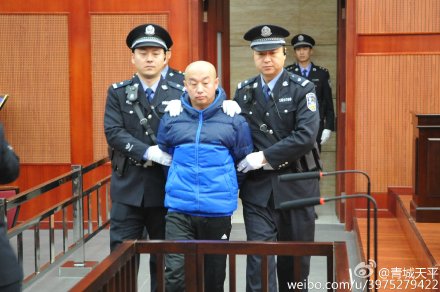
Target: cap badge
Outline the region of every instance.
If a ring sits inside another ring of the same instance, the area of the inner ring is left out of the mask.
[[[267,26],[263,26],[261,30],[261,36],[264,37],[270,37],[268,36],[272,35],[271,29]]]
[[[299,35],[298,38],[299,41],[303,41],[304,40],[304,36],[303,35]]]
[[[155,30],[154,26],[150,25],[148,25],[145,30],[145,34],[148,35],[153,35],[155,34]]]

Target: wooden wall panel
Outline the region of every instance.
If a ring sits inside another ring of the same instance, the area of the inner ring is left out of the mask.
[[[360,56],[356,58],[356,81],[355,104],[356,121],[355,128],[355,168],[364,170],[370,174],[372,181],[372,192],[386,192],[388,186],[401,185],[408,186],[412,185],[414,143],[413,138],[414,131],[412,121],[412,113],[440,113],[440,84],[437,79],[440,74],[440,55],[400,55],[398,56]],[[356,191],[365,190],[365,180],[361,177],[356,177]]]
[[[438,33],[440,30],[440,1],[436,0],[364,0],[360,1],[356,1],[357,9],[356,20],[357,32],[361,34],[376,33],[416,33],[420,32],[431,33]]]
[[[135,72],[134,67],[131,62],[131,50],[125,45],[126,36],[131,29],[136,26],[145,23],[156,23],[168,29],[168,14],[162,14],[152,14],[148,15],[142,14],[100,14],[91,16],[92,65],[92,75],[93,119],[94,161],[106,156],[107,154],[107,144],[104,133],[103,119],[105,107],[107,89],[113,83],[125,80],[130,79]]]
[[[6,135],[20,157],[23,163],[70,163],[71,156],[70,147],[69,71],[68,44],[68,15],[56,14],[0,14],[0,41],[1,45],[0,56],[0,67],[1,92],[10,94],[10,100],[1,112],[0,119],[5,125]]]
[[[7,137],[21,158],[22,171],[18,180],[12,183],[23,191],[61,174],[73,164],[86,165],[106,155],[102,121],[107,85],[129,78],[133,72],[130,66],[130,51],[125,45],[125,38],[131,26],[149,21],[168,27],[174,41],[172,67],[183,70],[190,61],[199,59],[203,53],[202,38],[201,0],[182,1],[178,0],[132,0],[128,1],[112,0],[31,0],[27,1],[1,0],[0,5],[0,93],[8,93],[12,97],[0,115],[0,121],[5,124]],[[22,216],[30,216],[37,211],[46,207],[66,194],[57,193],[39,201],[36,205],[24,208]]]
[[[435,34],[405,34],[401,35],[391,34],[382,34],[358,35],[357,43],[358,55],[385,55],[396,54],[405,55],[414,54],[418,55],[423,54],[440,54],[440,33]]]

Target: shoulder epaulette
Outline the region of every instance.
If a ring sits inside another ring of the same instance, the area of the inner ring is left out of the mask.
[[[179,70],[173,70],[174,73],[184,76],[184,72],[183,72]]]
[[[324,67],[320,66],[317,66],[318,68],[324,71],[328,72],[328,69]]]
[[[290,79],[294,82],[301,85],[303,87],[307,85],[307,84],[311,82],[305,78],[302,77],[293,73],[289,74]]]
[[[290,65],[289,65],[286,67],[284,68],[288,71],[293,71],[295,67],[295,66],[296,65],[292,64]]]
[[[239,82],[237,86],[238,89],[241,89],[242,87],[246,87],[245,86],[254,82],[258,76],[256,76],[254,77],[249,79],[242,82]]]
[[[115,89],[119,88],[124,87],[132,83],[132,79],[128,79],[130,80],[127,80],[116,83],[115,83],[111,86]]]
[[[173,88],[181,91],[185,91],[185,87],[179,84],[172,81],[166,80],[167,85]]]

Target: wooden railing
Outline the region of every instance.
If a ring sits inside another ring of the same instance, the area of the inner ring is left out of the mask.
[[[165,291],[164,282],[164,256],[168,253],[179,253],[185,255],[185,279],[186,291],[204,291],[204,255],[209,254],[227,254],[229,258],[229,291],[237,291],[236,282],[236,255],[262,255],[261,277],[264,291],[268,291],[268,257],[272,255],[284,255],[297,257],[306,256],[325,256],[327,268],[327,283],[350,283],[347,253],[345,242],[315,242],[311,243],[293,242],[253,242],[231,241],[227,242],[221,241],[127,241],[122,244],[85,277],[69,291],[75,292],[84,291],[123,291],[128,292],[137,291],[137,275],[139,254],[155,254],[157,258],[157,271],[162,271],[157,273],[158,291]],[[347,285],[332,285],[341,286],[333,290],[330,284],[328,291],[350,291]],[[296,265],[294,279],[299,279],[300,268]],[[296,259],[296,263],[301,262]]]

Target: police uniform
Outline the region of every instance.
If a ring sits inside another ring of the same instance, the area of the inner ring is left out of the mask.
[[[165,79],[173,82],[177,84],[179,84],[183,86],[184,74],[180,71],[174,69],[170,67],[166,67],[168,68],[164,75],[163,76]]]
[[[0,291],[12,292],[21,291],[21,285],[23,278],[23,273],[22,268],[18,261],[14,251],[10,244],[7,234],[7,226],[3,217],[0,217]],[[0,184],[5,184],[14,181],[19,176],[19,159],[7,142],[4,136],[3,126],[0,123]]]
[[[320,142],[323,129],[328,129],[335,132],[335,115],[332,97],[332,92],[331,88],[329,71],[326,68],[315,65],[312,61],[310,70],[307,76],[302,76],[315,83],[315,89],[318,100],[320,117],[320,126],[317,138],[318,145],[321,147]],[[306,46],[313,48],[315,42],[313,38],[304,34],[299,34],[292,38],[291,45],[295,48]],[[287,71],[294,73],[298,75],[302,75],[300,66],[296,63],[286,67]]]
[[[320,166],[319,155],[315,143],[319,125],[319,117],[314,85],[306,79],[283,70],[272,91],[271,98],[266,102],[262,89],[261,74],[238,84],[234,99],[239,104],[251,130],[255,151],[262,151],[269,165],[249,172],[240,190],[240,197],[242,201],[247,236],[247,240],[280,241],[314,241],[314,207],[285,211],[277,209],[282,202],[308,197],[316,197],[320,195],[318,179],[278,182],[278,175],[288,173],[317,170]],[[284,45],[284,37],[288,36],[288,32],[276,26],[266,25],[253,28],[245,35],[245,39],[251,41],[251,48],[258,51],[272,50]],[[247,260],[247,291],[261,290],[261,258],[250,255]],[[278,257],[278,279],[280,291],[288,290],[287,281],[293,281],[293,259],[289,257]],[[269,260],[269,281],[270,291],[276,291],[275,262],[273,258]],[[310,257],[303,257],[302,261],[303,279],[308,277]]]
[[[165,220],[164,195],[165,177],[164,168],[160,165],[144,161],[143,156],[148,147],[155,144],[154,134],[156,133],[165,108],[170,100],[179,99],[184,87],[173,82],[165,80],[161,77],[151,102],[147,98],[139,78],[136,74],[131,79],[113,84],[108,89],[104,120],[105,135],[109,146],[112,150],[112,160],[111,195],[112,203],[110,227],[110,247],[113,251],[123,240],[142,238],[145,227],[151,239],[165,239]],[[127,46],[133,50],[137,48],[146,46],[167,48],[170,39],[168,33],[162,28],[153,24],[145,24],[137,27],[130,32],[127,38]],[[154,256],[150,258],[151,281],[152,291],[156,289]],[[140,118],[136,111],[136,103],[147,123],[147,128],[155,133],[147,135],[146,130],[140,123]]]

